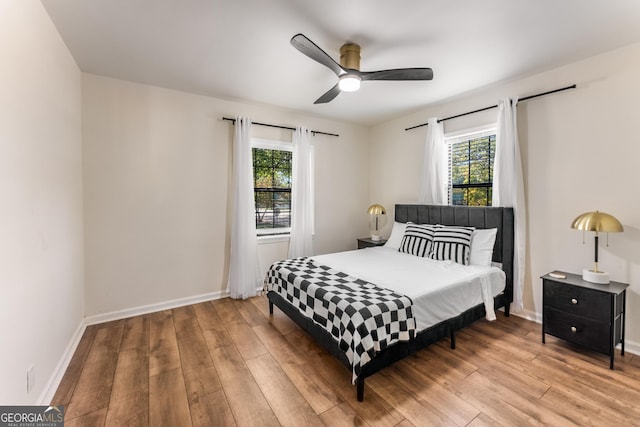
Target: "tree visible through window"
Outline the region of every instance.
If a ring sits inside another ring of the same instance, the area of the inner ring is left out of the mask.
[[[256,225],[258,234],[280,234],[290,232],[291,220],[291,168],[292,152],[284,150],[253,147],[252,152],[253,156],[254,186]]]
[[[493,163],[494,165],[496,139],[495,132],[488,134],[484,132],[483,134],[469,135],[465,138],[457,138],[449,143],[449,204],[454,205],[483,206],[491,206],[492,200]]]

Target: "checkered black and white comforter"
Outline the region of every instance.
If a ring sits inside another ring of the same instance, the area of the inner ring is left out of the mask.
[[[275,292],[288,301],[303,314],[328,331],[337,341],[340,349],[344,351],[351,364],[354,384],[362,369],[377,353],[395,342],[411,340],[414,336],[416,325],[412,312],[412,302],[410,298],[322,265],[315,264],[313,260],[305,257],[275,262],[270,268],[265,279],[265,290]]]

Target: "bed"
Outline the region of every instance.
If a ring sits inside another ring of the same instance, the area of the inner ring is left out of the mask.
[[[363,401],[365,378],[394,362],[436,341],[449,337],[451,348],[455,350],[455,332],[484,317],[495,318],[494,311],[503,308],[507,317],[513,296],[513,208],[397,204],[395,208],[394,230],[389,242],[383,247],[281,261],[271,266],[265,280],[270,313],[275,305],[316,340],[325,349],[351,371],[358,401]],[[410,252],[420,250],[413,240],[407,235],[416,230],[429,233],[432,245],[435,232],[462,230],[469,235],[491,230],[496,238],[486,257],[487,267],[463,266],[456,262],[440,260],[464,256],[459,253],[438,259],[436,246],[430,246],[432,260]],[[397,226],[403,230],[402,249],[396,248],[398,235]],[[416,246],[408,249],[409,242]]]

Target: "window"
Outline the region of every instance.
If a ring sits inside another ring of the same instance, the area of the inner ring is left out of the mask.
[[[457,136],[447,137],[444,140],[448,143],[449,155],[449,175],[448,196],[450,205],[486,206],[490,206],[492,202],[493,167],[495,156],[496,133],[494,129],[470,132]]]
[[[289,234],[291,229],[291,197],[292,175],[292,146],[288,143],[274,141],[254,140],[252,149],[253,165],[254,189],[256,227],[258,235],[268,235]]]

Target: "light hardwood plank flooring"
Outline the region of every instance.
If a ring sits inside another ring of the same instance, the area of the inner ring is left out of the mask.
[[[457,334],[457,350],[450,350],[448,340],[442,340],[366,379],[365,402],[357,402],[349,372],[276,308],[270,317],[265,296],[243,301],[224,299],[87,327],[51,404],[65,404],[66,426],[352,426],[515,426],[525,425],[576,426],[603,426],[640,425],[640,356],[616,354],[616,371],[608,370],[608,358],[547,336],[547,344],[541,344],[541,325],[517,317],[498,314],[497,322],[478,321]]]

